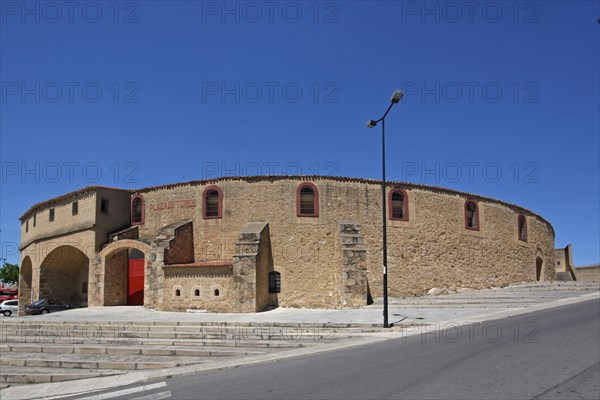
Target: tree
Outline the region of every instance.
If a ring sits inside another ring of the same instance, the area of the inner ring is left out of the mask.
[[[6,284],[17,284],[19,277],[19,269],[17,264],[13,264],[5,262],[2,268],[0,268],[0,280]]]

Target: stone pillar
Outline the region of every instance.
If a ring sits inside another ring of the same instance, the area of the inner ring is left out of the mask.
[[[163,267],[164,265],[164,256],[165,250],[168,246],[169,241],[165,235],[158,235],[151,243],[152,252],[146,257],[145,262],[144,293],[144,307],[160,310],[162,309],[164,298],[164,282],[165,276]]]
[[[362,232],[360,224],[353,221],[335,221],[338,223],[342,256],[343,306],[354,307],[363,306],[367,304],[367,255]]]
[[[265,291],[265,285],[268,285],[268,271],[271,260],[268,228],[268,224],[263,222],[253,222],[245,225],[241,231],[236,246],[236,254],[233,258],[233,301],[232,308],[234,312],[256,312],[264,310],[268,303],[268,286]]]
[[[105,267],[102,258],[97,254],[90,258],[90,266],[88,276],[88,307],[102,306],[104,303],[104,273]]]

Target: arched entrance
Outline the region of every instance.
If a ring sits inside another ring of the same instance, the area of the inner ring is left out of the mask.
[[[39,299],[44,298],[55,299],[79,306],[87,306],[88,302],[88,291],[89,259],[84,253],[75,247],[68,245],[63,245],[53,250],[46,256],[41,264],[40,268]]]
[[[106,248],[107,252],[104,258],[104,306],[119,305],[144,305],[144,291],[146,263],[147,258],[143,250],[143,246],[136,245],[131,247],[125,243],[115,243],[114,248]]]
[[[543,260],[540,256],[536,257],[536,281],[538,281],[542,280],[543,276],[542,271],[543,273]]]

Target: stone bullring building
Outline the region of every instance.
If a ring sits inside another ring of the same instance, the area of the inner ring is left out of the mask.
[[[36,204],[22,215],[20,285],[21,304],[40,298],[55,298],[85,306],[139,305],[158,310],[205,310],[219,312],[257,312],[273,307],[342,308],[367,305],[371,298],[382,297],[382,235],[381,182],[376,180],[322,176],[257,176],[253,177],[228,177],[129,190],[92,186]],[[442,188],[408,183],[389,182],[387,188],[388,279],[390,296],[424,295],[432,288],[483,288],[525,281],[548,280],[554,277],[554,229],[544,218],[522,207],[491,198]]]

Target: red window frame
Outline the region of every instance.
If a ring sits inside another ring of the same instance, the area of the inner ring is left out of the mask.
[[[143,196],[139,194],[137,194],[132,196],[130,203],[130,219],[131,225],[140,225],[144,224],[145,220],[145,201]],[[140,221],[134,221],[133,217],[134,217],[133,207],[134,205],[134,201],[139,200],[137,199],[141,200],[141,217]]]
[[[479,206],[477,202],[473,199],[470,199],[465,201],[464,208],[464,217],[465,229],[473,230],[478,231],[480,230],[479,211]],[[469,218],[468,217],[468,205],[472,203],[475,207],[473,221],[474,219],[475,226],[469,226],[468,223]]]
[[[517,216],[517,236],[519,240],[526,242],[528,241],[528,236],[527,219],[524,214],[519,213]],[[522,233],[521,226],[521,219],[523,222],[523,231]]]
[[[406,221],[410,220],[409,219],[408,196],[406,191],[401,188],[394,188],[389,191],[388,196],[388,216],[389,220]],[[400,193],[403,197],[403,207],[402,205],[403,213],[403,218],[394,217],[393,212],[393,201],[392,201],[394,193]]]
[[[206,187],[202,195],[203,205],[202,213],[203,219],[218,219],[222,218],[222,201],[223,197],[222,190],[219,186],[213,185]],[[217,192],[218,196],[218,208],[216,216],[206,216],[207,204],[207,194],[213,190]]]
[[[298,185],[296,192],[297,217],[319,217],[319,195],[317,186],[309,182],[305,182]],[[313,192],[314,197],[313,198],[313,205],[314,213],[302,213],[301,206],[301,191],[308,186]]]

